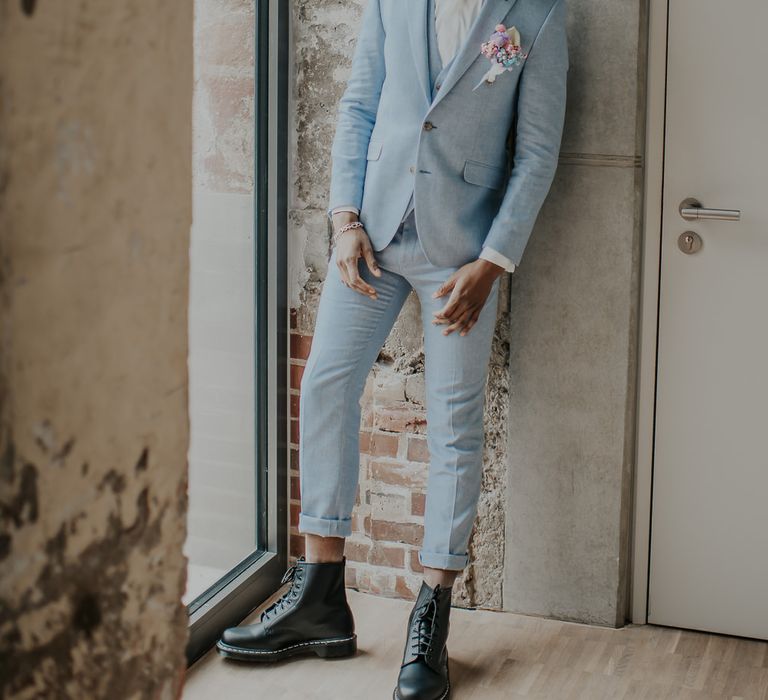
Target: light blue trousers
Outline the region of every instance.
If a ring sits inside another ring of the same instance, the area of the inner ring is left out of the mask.
[[[468,564],[467,550],[481,487],[485,385],[496,318],[500,277],[495,282],[475,325],[462,337],[457,330],[443,336],[446,325],[432,324],[433,312],[443,309],[450,295],[435,299],[430,296],[457,268],[432,266],[423,254],[412,212],[401,224],[391,243],[375,254],[382,273],[377,279],[362,259],[358,262],[361,276],[378,291],[378,299],[372,299],[342,284],[333,249],[321,293],[312,345],[301,381],[299,416],[299,457],[301,500],[299,532],[341,538],[351,535],[351,520],[359,474],[360,401],[368,374],[412,288],[420,300],[424,336],[427,436],[430,459],[426,496],[424,537],[418,557],[423,567],[460,570]]]

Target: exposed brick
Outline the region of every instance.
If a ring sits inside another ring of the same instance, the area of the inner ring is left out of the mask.
[[[414,491],[411,494],[411,514],[417,516],[425,516],[426,495],[424,492]]]
[[[417,462],[428,463],[430,460],[430,456],[428,448],[427,438],[408,436],[407,456],[407,460],[411,462]]]
[[[367,562],[371,546],[369,543],[347,540],[345,543],[345,555],[349,560],[359,562]]]
[[[290,394],[289,404],[290,416],[298,419],[300,416],[300,394]]]
[[[361,519],[358,513],[353,513],[351,516],[351,527],[353,532],[362,532],[361,525]]]
[[[292,419],[290,422],[290,441],[295,444],[299,444],[299,434],[300,436],[299,427],[299,421],[296,419]]]
[[[299,333],[290,333],[290,357],[294,359],[299,359],[306,360],[309,356],[312,343],[312,336],[297,334]]]
[[[292,361],[290,365],[290,387],[294,389],[300,389],[301,379],[303,375],[304,369],[304,365],[300,365],[293,361]]]
[[[410,463],[388,462],[386,461],[372,460],[369,465],[371,479],[398,486],[403,486],[411,488],[425,488],[427,479],[427,468],[423,465],[418,465]]]
[[[377,432],[371,434],[370,454],[381,457],[397,457],[400,438],[396,435]]]
[[[414,523],[399,523],[381,520],[374,520],[371,525],[371,538],[377,541],[398,542],[414,545],[420,545],[423,537],[423,525]]]
[[[359,444],[361,453],[370,454],[371,452],[371,431],[367,430],[361,430],[359,433]]]
[[[379,482],[373,482],[376,489],[375,491],[367,491],[367,501],[371,508],[371,514],[374,519],[385,520],[398,520],[407,519],[410,514],[410,503],[407,494],[387,492],[387,484]]]
[[[415,600],[420,586],[420,582],[417,582],[409,577],[408,578],[398,575],[396,577],[395,590],[395,594],[400,597],[410,600]]]
[[[305,544],[303,535],[297,534],[290,534],[290,555],[296,557],[301,556],[305,554]]]
[[[296,527],[298,526],[299,518],[300,506],[292,502],[289,507],[290,511],[290,525]]]
[[[361,427],[365,428],[369,428],[373,427],[374,421],[374,412],[372,408],[369,407],[362,410],[361,421]]]
[[[290,475],[290,498],[294,500],[300,500],[300,478],[295,475]]]
[[[298,325],[298,312],[296,308],[292,307],[289,312],[289,321],[290,329],[296,329]]]
[[[370,564],[377,566],[387,566],[395,568],[404,568],[405,564],[405,551],[403,547],[387,546],[375,541],[370,549],[368,560]]]
[[[363,530],[366,535],[370,537],[372,530],[372,520],[370,516],[365,516],[363,522]]]
[[[409,557],[410,569],[415,572],[419,573],[423,573],[423,568],[419,561],[418,552],[417,548],[409,551]]]
[[[368,590],[376,595],[391,596],[395,595],[395,577],[389,574],[378,571],[375,569],[371,569],[368,574]]]
[[[383,431],[401,433],[415,433],[422,434],[426,433],[426,412],[407,401],[400,404],[392,404],[385,406],[375,406],[373,418],[373,427]]]
[[[354,567],[350,565],[345,565],[345,585],[350,588],[357,588],[358,584],[357,583],[356,571]]]
[[[299,471],[300,464],[299,463],[299,453],[297,448],[290,448],[290,467],[292,470]]]

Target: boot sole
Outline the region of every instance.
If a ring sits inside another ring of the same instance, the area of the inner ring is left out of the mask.
[[[445,700],[449,698],[450,692],[450,684],[449,682],[444,693],[438,700]],[[397,688],[393,692],[393,700],[401,700],[401,698],[397,692]]]
[[[354,655],[357,649],[356,634],[351,637],[303,642],[276,650],[257,650],[232,646],[220,641],[216,645],[218,652],[223,657],[254,662],[271,662],[298,655],[315,655],[322,658],[340,658]]]

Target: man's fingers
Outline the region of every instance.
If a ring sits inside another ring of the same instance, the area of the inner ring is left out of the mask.
[[[376,261],[372,247],[369,245],[363,245],[363,256],[368,267],[372,274],[380,277],[381,273],[377,261]]]
[[[456,280],[455,276],[455,272],[454,275],[452,275],[443,283],[440,286],[432,295],[433,298],[438,298],[453,290]]]
[[[364,281],[359,275],[358,262],[358,258],[348,258],[345,260],[348,278],[350,287],[369,297],[376,298],[377,295],[374,287]]]
[[[443,330],[443,335],[447,335],[458,329],[462,328],[465,324],[471,317],[473,310],[469,309],[463,313],[452,323],[447,328]]]
[[[455,287],[446,305],[440,310],[433,314],[438,320],[443,321],[446,319],[453,320],[456,316],[460,308],[463,304],[463,301]]]
[[[349,286],[349,281],[347,272],[347,268],[344,262],[337,258],[336,262],[342,282],[345,286]]]
[[[466,335],[475,324],[479,317],[480,313],[480,309],[473,311],[470,317],[468,323],[467,321],[464,327],[460,333],[462,336]]]
[[[467,312],[472,310],[473,307],[464,303],[462,303],[455,306],[449,313],[442,316],[436,316],[431,323],[438,325],[443,325],[453,323],[462,318]]]

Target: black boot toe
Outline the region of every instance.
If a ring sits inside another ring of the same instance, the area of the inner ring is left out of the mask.
[[[347,602],[344,583],[345,561],[326,563],[308,563],[302,557],[284,576],[283,583],[291,581],[291,587],[262,613],[258,623],[228,628],[223,632],[216,646],[223,657],[256,662],[272,662],[294,655],[313,654],[324,658],[350,656],[356,652],[356,638],[352,613]]]
[[[445,675],[437,674],[424,663],[415,662],[402,668],[398,679],[398,683],[394,696],[395,700],[442,700],[448,697],[449,685],[447,677],[447,668]]]

